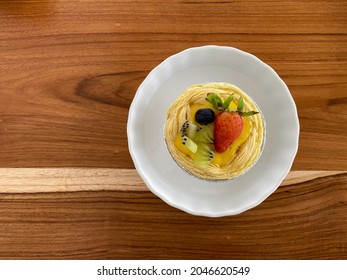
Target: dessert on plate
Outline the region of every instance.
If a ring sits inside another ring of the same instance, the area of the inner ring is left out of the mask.
[[[183,92],[168,109],[164,130],[165,141],[170,154],[177,164],[189,173],[199,178],[214,181],[231,179],[240,176],[256,163],[260,156],[264,145],[265,135],[265,125],[263,117],[254,101],[244,92],[234,85],[226,83],[209,83],[193,85]]]

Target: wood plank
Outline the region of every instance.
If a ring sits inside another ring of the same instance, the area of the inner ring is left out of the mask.
[[[347,259],[347,173],[333,175],[320,173],[317,178],[306,178],[302,181],[280,187],[274,194],[257,207],[237,216],[218,218],[214,219],[189,215],[167,205],[148,191],[134,191],[72,192],[21,194],[0,193],[0,258],[11,259],[231,259]]]
[[[11,28],[11,32],[6,32],[6,36],[19,37],[25,32],[30,35],[37,34],[41,36],[46,34],[85,33],[116,30],[123,33],[133,32],[139,30],[152,33],[216,33],[220,32],[227,33],[228,29],[236,33],[270,33],[279,34],[313,33],[346,34],[346,25],[345,17],[347,10],[346,3],[342,1],[278,1],[216,1],[212,0],[204,1],[136,1],[132,0],[102,1],[102,5],[91,0],[78,1],[60,0],[52,2],[48,0],[38,1],[16,1],[6,0],[0,2],[0,15]],[[75,21],[79,24],[70,24]]]
[[[90,191],[140,191],[144,191],[148,190],[136,170],[132,169],[91,168],[0,168],[0,193],[16,193],[55,192]]]
[[[347,143],[347,105],[345,93],[347,89],[347,6],[345,1],[165,1],[93,1],[44,0],[40,1],[0,1],[0,152],[0,167],[98,167],[131,169],[135,168],[128,152],[126,133],[126,125],[128,110],[137,88],[150,70],[167,57],[186,48],[207,44],[230,45],[252,53],[274,68],[288,85],[298,106],[301,129],[299,152],[293,166],[293,170],[345,170],[347,165],[347,146],[340,143]]]
[[[0,193],[27,193],[50,192],[68,192],[91,191],[123,191],[128,192],[149,191],[138,174],[136,170],[132,169],[91,168],[0,168]],[[283,181],[281,186],[294,185],[324,177],[347,173],[347,171],[291,171]]]

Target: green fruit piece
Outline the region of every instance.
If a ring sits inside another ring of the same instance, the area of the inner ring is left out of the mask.
[[[190,138],[191,139],[193,139],[198,129],[198,126],[193,123],[186,121],[183,125],[181,131],[181,133],[182,137],[186,136]]]
[[[197,148],[198,148],[197,144],[193,141],[187,136],[182,136],[181,140],[182,142],[180,143],[184,146],[193,153],[193,154],[197,152]]]
[[[212,123],[207,125],[200,127],[202,128],[198,128],[196,133],[193,139],[194,142],[199,143],[213,143],[214,141],[214,124]]]
[[[201,167],[205,168],[209,166],[210,163],[214,156],[214,150],[207,144],[203,143],[199,143],[197,147],[197,150],[194,156],[193,162],[195,166]]]

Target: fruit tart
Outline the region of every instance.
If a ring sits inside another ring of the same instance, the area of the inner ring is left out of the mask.
[[[214,181],[231,179],[240,176],[256,163],[260,156],[264,145],[265,135],[265,125],[263,117],[254,101],[244,92],[234,85],[225,83],[194,84],[180,95],[168,110],[164,130],[166,144],[170,154],[177,164],[189,173],[199,178]]]

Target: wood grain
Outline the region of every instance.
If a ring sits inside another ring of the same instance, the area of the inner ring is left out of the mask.
[[[0,0],[0,258],[7,259],[347,259],[347,2],[335,0],[255,1],[251,0],[207,1],[193,0],[182,1],[88,0]],[[148,191],[134,169],[128,150],[126,132],[128,110],[137,89],[148,73],[165,58],[186,48],[210,44],[232,46],[254,54],[275,69],[288,86],[297,105],[301,128],[299,148],[292,170],[277,191],[257,207],[238,216],[215,219],[192,216],[167,205]]]
[[[138,86],[152,68],[170,55],[189,47],[208,44],[229,45],[251,52],[274,68],[288,85],[298,106],[301,128],[299,152],[292,169],[299,170],[345,170],[347,165],[347,143],[347,104],[346,100],[347,82],[347,5],[345,1],[97,1],[0,1],[0,90],[1,94],[0,111],[0,167],[89,167],[134,168],[128,152],[126,134],[126,125],[128,109]]]
[[[347,259],[347,221],[346,217],[347,205],[347,174],[331,175],[281,187],[261,205],[240,215],[215,219],[188,215],[167,205],[145,189],[126,191],[119,191],[25,194],[0,194],[0,258],[13,259],[45,259],[49,258],[60,259]]]
[[[148,189],[138,174],[136,170],[132,169],[91,168],[0,168],[0,193],[33,193],[56,192],[96,191],[124,191],[128,192],[135,191],[148,191]],[[298,184],[320,178],[342,174],[347,174],[347,171],[291,171],[280,185],[283,186]]]

